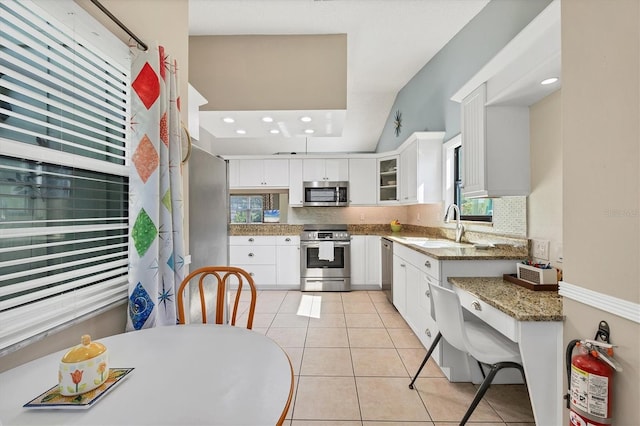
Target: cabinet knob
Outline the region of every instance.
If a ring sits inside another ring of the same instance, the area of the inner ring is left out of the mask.
[[[480,311],[482,310],[481,304],[477,301],[473,301],[471,304],[471,305],[475,310]]]
[[[431,337],[431,333],[430,329],[427,328],[425,331],[425,334],[429,337]]]
[[[431,266],[431,264],[429,260],[427,260],[426,262],[425,260],[424,266],[428,268],[432,267]]]
[[[248,256],[250,257],[254,257],[254,253],[249,253]]]
[[[431,293],[430,294],[430,290],[426,290],[425,292],[425,296],[428,297],[430,297]]]
[[[254,238],[249,238],[248,241],[250,242],[254,242]]]
[[[400,264],[401,267],[406,267],[406,265],[404,264]]]
[[[253,277],[255,274],[253,272],[249,272],[249,275]]]
[[[285,239],[286,242],[290,242],[292,240],[288,237],[286,238]]]

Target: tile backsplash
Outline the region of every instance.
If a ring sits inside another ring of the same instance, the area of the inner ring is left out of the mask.
[[[288,224],[320,223],[327,224],[388,224],[391,220],[398,219],[401,223],[426,227],[442,227],[446,230],[454,228],[454,224],[444,224],[444,206],[440,204],[427,204],[423,205],[399,206],[353,207],[293,208],[288,208]],[[519,238],[526,238],[526,197],[504,197],[494,199],[494,212],[493,223],[469,222],[464,223],[466,231],[476,234],[488,234],[487,239],[499,236]]]

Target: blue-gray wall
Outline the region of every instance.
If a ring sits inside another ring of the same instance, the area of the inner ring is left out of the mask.
[[[445,141],[460,133],[460,105],[449,98],[496,54],[536,16],[549,4],[552,0],[492,0],[421,69],[405,86],[398,94],[379,139],[376,152],[383,152],[395,149],[412,133],[418,131],[445,131]],[[395,114],[398,109],[402,114],[402,126],[400,136],[395,135],[394,126]]]

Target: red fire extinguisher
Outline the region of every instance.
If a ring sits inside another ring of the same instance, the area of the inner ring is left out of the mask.
[[[614,371],[621,371],[621,367],[613,358],[613,345],[608,343],[594,340],[574,340],[567,346],[567,369],[569,390],[568,394],[569,426],[608,426],[612,424],[612,395],[614,376]]]

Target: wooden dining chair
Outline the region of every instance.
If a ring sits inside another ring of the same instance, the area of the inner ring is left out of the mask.
[[[215,307],[216,305],[215,318],[215,324],[224,324],[225,303],[229,292],[229,279],[234,277],[237,282],[237,287],[233,301],[233,308],[229,307],[230,315],[229,321],[230,325],[235,326],[238,309],[241,299],[242,290],[245,282],[249,285],[250,298],[246,328],[251,330],[255,311],[256,299],[256,290],[254,280],[248,272],[241,268],[229,266],[207,266],[192,271],[182,282],[178,290],[178,296],[177,300],[178,310],[178,320],[179,324],[186,324],[185,315],[184,290],[189,284],[197,279],[200,303],[200,307],[202,323],[208,323],[206,302],[205,297],[205,288],[211,287],[217,284]]]

